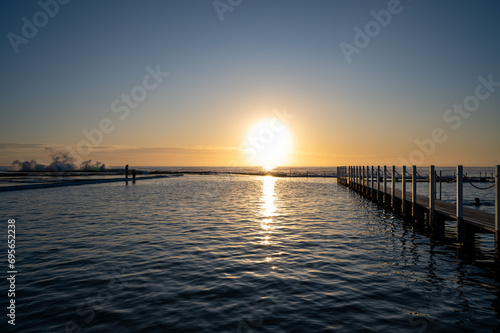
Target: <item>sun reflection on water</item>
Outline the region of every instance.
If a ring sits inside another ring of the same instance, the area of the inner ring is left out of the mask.
[[[271,176],[264,176],[263,179],[263,194],[262,198],[263,204],[263,213],[265,217],[271,217],[276,210],[275,201],[275,178]]]
[[[274,228],[273,223],[273,218],[277,209],[275,205],[275,184],[276,178],[269,176],[264,176],[263,179],[263,183],[261,201],[261,212],[262,216],[261,225],[262,230],[261,233],[262,234],[261,243],[263,245],[270,245],[270,236]]]

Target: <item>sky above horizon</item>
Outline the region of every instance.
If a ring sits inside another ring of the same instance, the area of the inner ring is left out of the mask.
[[[21,2],[10,0],[1,2],[2,60],[0,142],[0,165],[9,165],[15,160],[36,160],[49,163],[51,151],[69,151],[79,161],[93,159],[112,165],[184,166],[275,165],[306,166],[332,166],[349,164],[444,165],[491,166],[500,162],[500,3],[496,1],[313,1],[284,0],[156,1],[68,1],[43,0]]]

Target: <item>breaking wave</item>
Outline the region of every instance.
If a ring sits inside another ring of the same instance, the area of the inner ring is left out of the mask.
[[[16,171],[103,171],[107,169],[104,163],[97,161],[88,160],[81,163],[77,166],[75,158],[71,156],[69,152],[59,151],[50,151],[49,154],[52,160],[50,164],[45,164],[35,161],[37,160],[25,161],[16,160],[12,162],[12,169]]]

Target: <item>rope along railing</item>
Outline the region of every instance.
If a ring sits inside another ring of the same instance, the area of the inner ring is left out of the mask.
[[[416,171],[416,175],[421,178],[426,178],[428,177],[424,177],[419,174],[417,170]]]
[[[465,181],[466,181],[472,186],[477,189],[482,190],[487,190],[494,187],[495,185],[495,183],[494,183],[491,185],[487,187],[480,187],[474,184],[465,176],[463,177]]]
[[[440,182],[442,181],[442,177],[440,177],[437,171],[437,169],[434,174],[435,174],[436,182]]]

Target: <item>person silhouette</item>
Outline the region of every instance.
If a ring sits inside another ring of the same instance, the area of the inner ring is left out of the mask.
[[[128,166],[128,163],[125,167],[125,174],[127,180],[128,178],[129,164]]]
[[[475,204],[476,206],[480,206],[481,205],[480,198],[476,197],[475,200]]]

